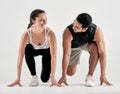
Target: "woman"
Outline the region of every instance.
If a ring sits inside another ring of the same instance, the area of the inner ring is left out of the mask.
[[[17,78],[14,82],[7,86],[12,86],[17,85],[22,86],[20,82],[21,72],[23,60],[24,55],[25,55],[25,59],[28,67],[32,76],[31,83],[30,81],[30,86],[38,86],[39,84],[36,73],[35,66],[35,62],[34,57],[40,55],[42,55],[42,66],[41,79],[43,82],[47,82],[51,77],[51,85],[54,86],[52,85],[60,86],[57,82],[54,77],[55,76],[56,60],[56,48],[57,50],[56,42],[56,38],[54,33],[50,28],[46,27],[47,21],[47,19],[45,11],[40,9],[35,9],[37,10],[33,10],[30,16],[30,24],[28,26],[27,32],[25,31],[22,35],[19,47],[18,59],[17,64]]]

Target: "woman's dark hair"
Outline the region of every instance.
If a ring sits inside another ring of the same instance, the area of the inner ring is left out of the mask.
[[[32,20],[35,20],[36,16],[37,18],[40,13],[45,13],[45,11],[40,9],[36,9],[32,11],[30,15],[30,23],[29,23],[27,28],[29,28],[33,25]]]
[[[89,26],[92,22],[92,17],[87,13],[82,13],[78,15],[76,19],[79,23],[81,23],[83,28],[85,28],[89,27]]]

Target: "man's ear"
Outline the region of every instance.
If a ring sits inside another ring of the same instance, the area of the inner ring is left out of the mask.
[[[83,31],[85,31],[89,28],[87,27],[88,28],[83,28]]]

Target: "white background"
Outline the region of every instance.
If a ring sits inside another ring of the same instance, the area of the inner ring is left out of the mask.
[[[71,24],[76,17],[79,13],[85,12],[89,13],[92,17],[93,19],[93,23],[97,24],[102,30],[103,30],[106,43],[107,60],[106,73],[107,79],[114,85],[119,85],[120,81],[120,75],[119,77],[120,69],[120,56],[119,58],[120,50],[120,42],[119,44],[120,38],[120,32],[119,27],[120,29],[120,23],[119,0],[67,0],[1,0],[0,3],[0,86],[6,86],[11,82],[15,80],[16,76],[17,57],[18,51],[19,41],[22,33],[26,30],[27,26],[29,23],[29,16],[32,10],[37,9],[37,8],[45,10],[47,14],[48,20],[48,26],[55,32],[57,39],[58,48],[57,55],[57,59],[56,78],[58,81],[61,76],[61,72],[62,50],[62,34],[67,25]],[[76,74],[70,79],[74,79],[71,81],[78,81],[78,83],[84,83],[85,78],[88,70],[88,59],[89,55],[86,51],[81,55],[80,64],[77,68],[77,70]],[[28,68],[27,68],[25,60],[23,60],[23,67],[22,71],[21,80],[23,85],[28,84],[29,84],[30,74]],[[39,77],[41,69],[41,64],[40,57],[36,57],[36,66],[37,74]],[[95,71],[94,76],[96,83],[99,84],[100,68],[99,63]]]

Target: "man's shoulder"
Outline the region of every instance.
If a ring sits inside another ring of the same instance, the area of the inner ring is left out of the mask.
[[[69,24],[67,27],[68,29],[73,27],[73,24]]]
[[[67,26],[67,28],[73,35],[74,32],[72,26],[73,28],[73,24],[71,24]]]
[[[91,23],[90,26],[94,27],[98,27],[97,26],[95,23]]]
[[[89,32],[95,32],[97,29],[97,25],[93,23],[91,23],[88,29]]]

